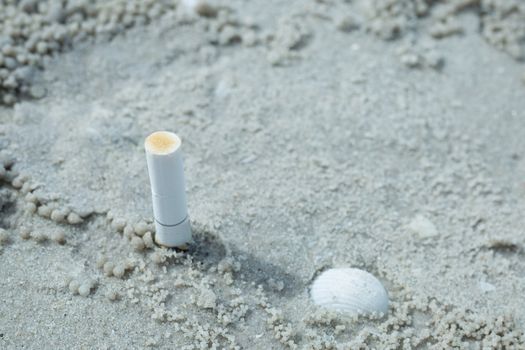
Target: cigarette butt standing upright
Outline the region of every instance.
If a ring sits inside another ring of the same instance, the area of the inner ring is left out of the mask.
[[[180,247],[192,241],[191,229],[188,216],[187,209],[183,163],[181,149],[181,140],[175,133],[164,131],[159,131],[153,133],[146,138],[145,143],[146,156],[152,194],[153,208],[156,230],[155,239],[158,244],[170,247]]]

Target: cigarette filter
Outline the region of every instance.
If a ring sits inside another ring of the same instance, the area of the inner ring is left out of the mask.
[[[187,209],[183,163],[181,149],[181,140],[175,133],[164,131],[159,131],[153,133],[146,138],[145,143],[146,156],[152,194],[153,210],[156,230],[155,239],[158,244],[170,247],[180,247],[192,241],[191,229],[188,216]]]

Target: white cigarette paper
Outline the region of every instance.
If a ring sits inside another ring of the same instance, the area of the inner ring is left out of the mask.
[[[181,140],[175,133],[164,131],[159,131],[153,133],[146,138],[145,143],[146,156],[152,194],[153,210],[156,230],[155,239],[158,244],[170,247],[180,247],[192,241],[191,229],[188,216],[187,209],[183,163],[181,149]]]

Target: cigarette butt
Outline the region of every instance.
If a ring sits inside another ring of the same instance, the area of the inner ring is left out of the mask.
[[[153,209],[156,232],[155,239],[158,244],[170,247],[177,247],[182,246],[192,241],[191,229],[188,216],[187,209],[183,163],[181,149],[181,140],[175,133],[164,131],[157,131],[148,136],[145,141],[145,150],[152,194]]]

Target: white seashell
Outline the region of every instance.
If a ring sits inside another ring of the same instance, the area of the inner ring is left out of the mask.
[[[360,269],[350,268],[336,268],[325,271],[314,280],[311,289],[311,298],[315,304],[332,310],[361,314],[382,313],[386,314],[388,310],[389,301],[387,292],[379,280],[369,273]]]

